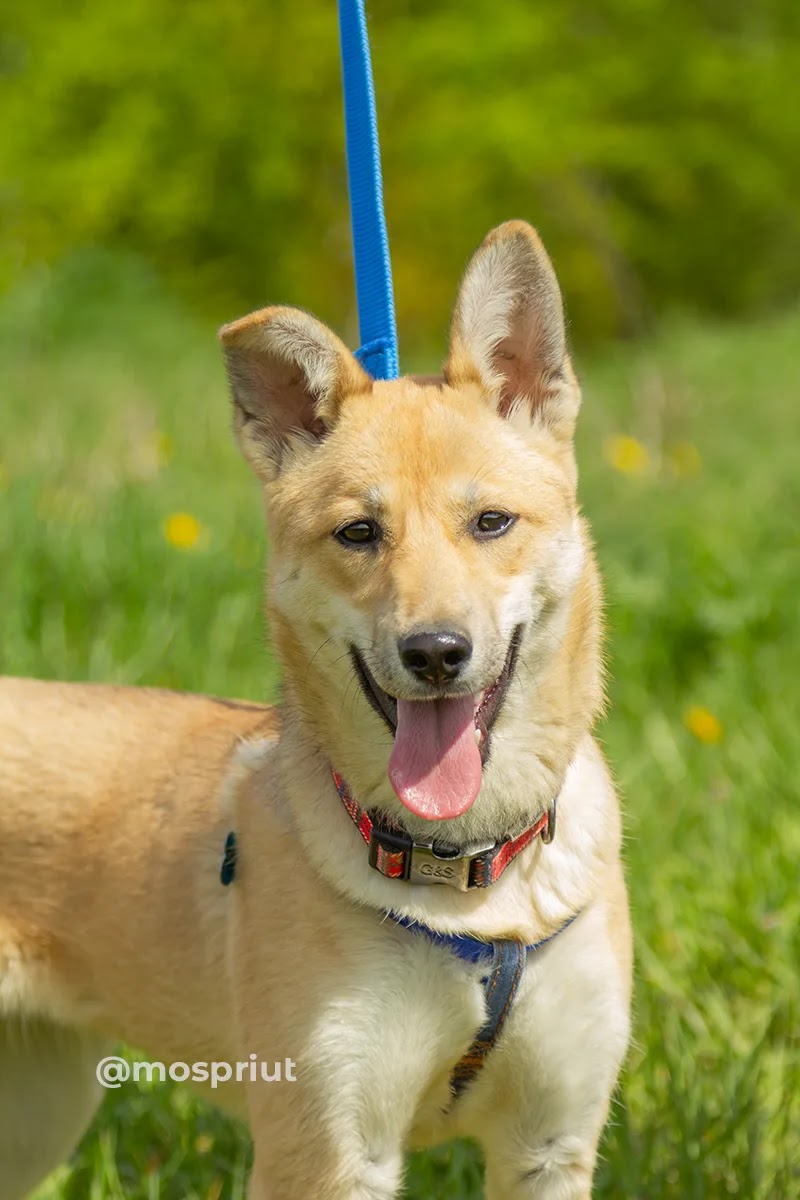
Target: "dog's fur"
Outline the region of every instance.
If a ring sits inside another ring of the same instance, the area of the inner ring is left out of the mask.
[[[295,1059],[298,1082],[225,1085],[214,1098],[248,1118],[256,1147],[250,1200],[389,1200],[401,1187],[404,1150],[463,1135],[477,1139],[485,1151],[487,1195],[494,1200],[577,1200],[589,1197],[597,1144],[628,1037],[631,949],[616,796],[590,728],[601,704],[601,596],[589,538],[577,507],[573,436],[580,394],[566,351],[560,294],[550,262],[532,228],[516,221],[494,231],[475,254],[462,285],[442,380],[373,382],[341,342],[308,314],[282,307],[262,310],[222,330],[239,442],[263,483],[271,548],[267,611],[286,686],[283,710],[159,691],[6,679],[0,695],[0,1200],[18,1200],[71,1150],[99,1100],[94,1066],[119,1036],[163,1061]],[[523,626],[522,645],[475,804],[448,824],[445,840],[454,845],[518,834],[558,795],[558,828],[553,844],[532,843],[491,888],[467,893],[386,879],[368,866],[366,848],[338,798],[329,765],[341,772],[357,799],[422,839],[443,835],[441,826],[406,811],[386,779],[392,735],[369,705],[351,666],[353,645],[387,693],[414,699],[421,689],[403,670],[396,643],[410,629],[430,626],[468,630],[475,650],[466,675],[471,693],[487,688],[500,673],[514,629]],[[389,908],[440,930],[535,943],[581,915],[530,960],[501,1040],[466,1093],[449,1109],[448,1077],[483,1021],[482,969],[385,918]],[[368,551],[343,547],[332,535],[344,522],[379,519],[385,538]],[[519,517],[506,536],[481,542],[469,525],[484,510],[505,510]],[[234,885],[220,886],[221,850],[230,829],[239,841]]]

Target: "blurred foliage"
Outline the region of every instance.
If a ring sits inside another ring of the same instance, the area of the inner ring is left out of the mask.
[[[671,308],[752,313],[796,295],[800,284],[800,129],[795,112],[800,63],[800,5],[794,0],[461,0],[375,0],[369,5],[401,336],[416,353],[442,342],[456,277],[468,252],[492,224],[516,215],[538,223],[558,265],[578,340],[638,332]],[[0,40],[0,211],[5,282],[27,265],[89,243],[123,247],[157,263],[201,309],[221,320],[264,302],[286,301],[309,307],[356,342],[342,130],[336,11],[333,0],[194,0],[38,2],[17,7]]]

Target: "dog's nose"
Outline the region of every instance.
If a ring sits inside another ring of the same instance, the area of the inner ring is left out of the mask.
[[[441,686],[455,679],[472,656],[472,642],[464,634],[451,631],[439,632],[423,632],[412,634],[399,640],[398,645],[401,660],[406,668],[420,680]]]

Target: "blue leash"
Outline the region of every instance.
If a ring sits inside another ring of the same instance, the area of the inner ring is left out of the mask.
[[[339,0],[339,12],[349,190],[361,348],[355,353],[358,360],[376,379],[393,379],[399,376],[398,346],[388,237],[383,206],[383,190],[376,110],[364,0]]]

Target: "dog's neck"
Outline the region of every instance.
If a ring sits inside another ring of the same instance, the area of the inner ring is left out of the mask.
[[[551,843],[555,834],[557,798],[534,821],[518,834],[488,843],[459,846],[450,845],[440,837],[425,843],[417,842],[392,822],[381,823],[375,815],[360,807],[342,777],[332,770],[332,776],[341,802],[368,848],[369,865],[387,878],[426,884],[444,884],[466,891],[493,885],[509,865],[537,837],[547,844]]]
[[[275,800],[286,804],[286,816],[304,851],[297,861],[299,871],[306,857],[315,871],[336,891],[379,912],[395,911],[446,932],[468,929],[478,937],[516,937],[528,944],[546,935],[587,903],[603,865],[607,835],[606,782],[602,761],[590,737],[583,737],[568,768],[558,799],[557,833],[552,845],[544,845],[539,837],[533,839],[492,886],[465,891],[446,886],[421,887],[384,876],[369,865],[369,849],[343,806],[332,775],[328,755],[319,749],[306,725],[288,705],[276,760],[278,791]],[[486,824],[492,829],[487,841],[501,838],[508,826]],[[442,823],[430,825],[438,839],[443,837]],[[448,828],[447,839],[456,841]]]

